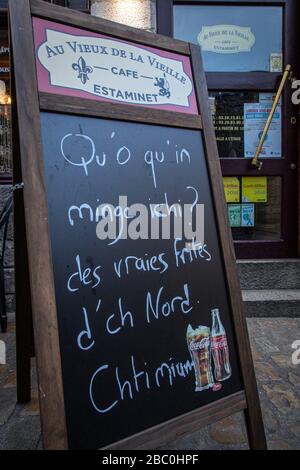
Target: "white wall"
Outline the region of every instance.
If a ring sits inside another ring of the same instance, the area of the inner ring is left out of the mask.
[[[92,15],[127,25],[154,32],[156,31],[156,19],[155,0],[92,0],[91,11]]]

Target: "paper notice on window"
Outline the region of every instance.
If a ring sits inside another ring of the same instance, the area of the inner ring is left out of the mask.
[[[259,93],[259,103],[268,106],[272,107],[274,101],[276,97],[276,93]],[[280,96],[278,104],[278,107],[281,106],[282,102],[282,97]]]
[[[231,227],[240,227],[241,225],[241,205],[239,204],[230,204],[226,207],[228,207],[228,218],[230,226]]]
[[[242,201],[247,203],[266,203],[268,199],[267,192],[267,177],[264,176],[260,177],[242,177]]]
[[[244,103],[244,156],[247,158],[254,158],[258,146],[266,123],[271,110],[271,103],[265,102],[259,103]],[[276,109],[259,158],[281,158],[281,106],[279,105]]]
[[[254,227],[255,224],[254,217],[255,208],[254,210],[254,204],[246,204],[242,205],[242,227]]]
[[[270,56],[270,72],[274,72],[281,73],[283,68],[283,55],[280,53],[271,53]]]
[[[215,97],[209,97],[209,103],[212,116],[215,116],[216,112],[216,101]]]
[[[236,177],[223,177],[223,183],[224,187],[225,197],[227,203],[232,203],[239,202],[240,200],[240,183],[238,178]]]

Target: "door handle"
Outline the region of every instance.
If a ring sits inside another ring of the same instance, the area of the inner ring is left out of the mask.
[[[254,157],[250,163],[259,170],[261,170],[263,163],[262,161],[259,161],[259,156],[261,152],[264,143],[273,118],[274,114],[284,87],[287,80],[291,73],[291,65],[287,65],[277,92],[271,110],[264,128],[263,134],[262,135]]]

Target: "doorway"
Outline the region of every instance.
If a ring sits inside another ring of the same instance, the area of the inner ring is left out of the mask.
[[[229,221],[231,227],[237,258],[243,259],[284,258],[296,257],[298,253],[298,174],[297,109],[291,99],[292,93],[291,80],[287,83],[276,111],[260,157],[263,163],[261,172],[251,164],[286,64],[291,64],[294,76],[298,76],[296,52],[296,35],[299,6],[296,0],[248,1],[187,1],[157,0],[158,32],[201,45],[209,92],[211,109],[217,140]]]

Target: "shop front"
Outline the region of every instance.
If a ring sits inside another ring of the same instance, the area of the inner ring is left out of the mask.
[[[211,106],[224,182],[224,186],[228,210],[228,216],[238,258],[285,258],[297,256],[298,186],[297,106],[293,105],[291,80],[287,81],[275,113],[260,156],[263,165],[260,171],[251,164],[258,145],[286,64],[291,64],[294,77],[298,77],[296,47],[296,37],[299,2],[295,0],[255,1],[179,1],[157,0],[157,16],[158,32],[201,45],[208,84]]]
[[[236,254],[238,259],[295,258],[299,253],[299,226],[298,117],[298,106],[292,103],[292,77],[299,77],[299,63],[296,52],[297,22],[300,7],[298,0],[278,0],[260,1],[254,0],[224,1],[208,0],[198,1],[156,0],[156,29],[159,33],[201,45],[209,92],[211,109],[216,134],[225,190],[229,220],[235,245]],[[9,56],[7,24],[7,1],[0,1],[0,186],[11,182],[10,90],[9,76]],[[126,23],[123,10],[130,16],[130,4],[135,12],[143,10],[132,6],[131,0],[94,1],[80,0],[55,0],[50,2],[89,13],[91,7],[100,12],[100,16],[108,11],[111,19]],[[261,170],[251,165],[285,68],[288,63],[292,66],[292,74],[286,83],[261,152],[260,158],[263,163]],[[149,0],[138,0],[139,5],[155,4]],[[144,14],[133,26],[142,27]]]

